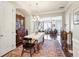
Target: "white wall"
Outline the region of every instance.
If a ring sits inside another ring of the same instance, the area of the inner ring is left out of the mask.
[[[32,28],[33,30],[32,18],[32,14],[28,13],[30,12],[25,11],[24,15],[25,17],[25,27],[28,31],[28,34],[31,34],[33,32]]]
[[[1,56],[12,50],[16,48],[16,33],[15,28],[16,22],[15,24],[16,20],[16,16],[15,18],[16,14],[16,11],[13,5],[8,2],[0,2],[0,17],[1,15],[0,20],[0,56]],[[1,37],[1,35],[2,35],[2,36]]]
[[[79,7],[79,2],[73,2],[71,6],[65,11],[65,20],[67,25],[68,23],[68,26],[66,28],[67,31],[71,30],[73,33],[73,56],[78,56],[79,58],[79,46],[78,48],[79,44],[79,23],[78,25],[74,25],[73,22],[73,11],[77,8]]]

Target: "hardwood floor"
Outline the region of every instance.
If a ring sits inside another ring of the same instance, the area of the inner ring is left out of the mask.
[[[41,47],[40,51],[38,53],[34,53],[33,56],[34,57],[65,57],[63,50],[62,50],[59,42],[56,38],[55,40],[48,35],[45,35],[44,39],[45,37],[45,39],[44,43]],[[4,56],[5,57],[20,57],[21,55],[22,49],[22,45],[18,47]],[[25,52],[24,53],[22,57],[30,57],[29,53]]]

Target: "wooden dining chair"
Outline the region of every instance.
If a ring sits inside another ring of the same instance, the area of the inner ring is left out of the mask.
[[[32,38],[24,38],[23,43],[23,49],[21,55],[22,56],[24,52],[24,48],[25,49],[30,51],[30,55],[32,58],[32,55],[35,51],[35,45],[36,44],[32,43],[31,44]],[[34,49],[34,52],[32,54],[32,49]]]

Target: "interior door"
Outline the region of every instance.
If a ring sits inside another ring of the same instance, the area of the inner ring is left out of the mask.
[[[2,4],[0,4],[0,56],[1,56],[15,48],[15,44],[16,46],[15,41],[15,32],[14,27],[15,23],[14,25],[15,20],[14,15],[14,10],[12,6],[7,2],[2,2]],[[16,14],[15,13],[15,15],[16,15]]]

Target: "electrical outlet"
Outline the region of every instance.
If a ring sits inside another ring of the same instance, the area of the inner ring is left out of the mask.
[[[12,47],[14,47],[14,44],[12,44]]]

